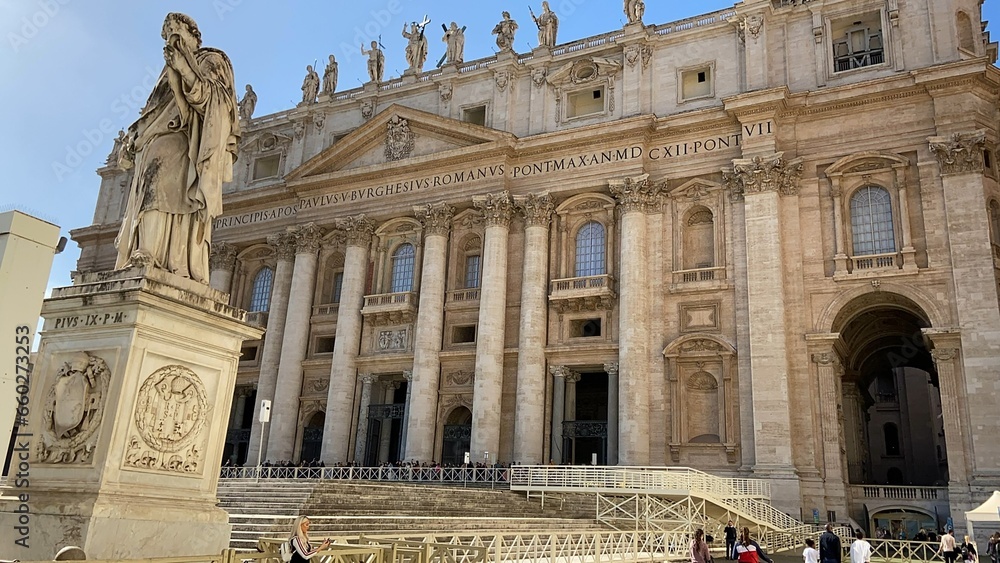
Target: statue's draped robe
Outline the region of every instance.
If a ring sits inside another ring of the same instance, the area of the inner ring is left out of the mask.
[[[152,259],[152,265],[204,283],[209,281],[209,258],[212,221],[222,213],[222,183],[231,181],[240,133],[231,62],[222,51],[203,47],[194,53],[194,69],[198,77],[190,87],[180,80],[181,99],[179,104],[167,80],[167,67],[163,71],[139,119],[131,128],[136,136],[134,168],[128,201],[117,240],[118,256],[116,268],[127,267],[136,251]]]

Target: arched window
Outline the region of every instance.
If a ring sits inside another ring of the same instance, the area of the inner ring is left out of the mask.
[[[995,200],[991,200],[989,205],[991,236],[992,244],[1000,246],[1000,204]]]
[[[606,255],[605,232],[604,226],[600,223],[595,221],[589,221],[579,230],[576,237],[576,254],[575,277],[585,277],[602,275],[606,274]]]
[[[960,48],[973,53],[975,52],[975,43],[973,27],[971,19],[969,15],[962,11],[957,12],[957,24]]]
[[[271,289],[273,284],[273,270],[269,267],[264,267],[258,272],[253,281],[249,310],[251,312],[261,312],[269,310]]]
[[[883,427],[884,438],[886,455],[891,456],[896,456],[901,455],[900,448],[898,427],[893,423],[886,423]]]
[[[866,186],[855,192],[850,201],[850,209],[852,228],[853,251],[855,256],[890,254],[896,252],[896,246],[893,222],[891,197],[886,189],[876,186]]]
[[[683,237],[683,264],[685,270],[712,268],[715,264],[714,233],[714,218],[712,213],[708,208],[698,207],[691,212],[686,222]]]
[[[414,248],[409,242],[401,245],[393,252],[392,261],[391,293],[411,292],[413,288],[413,281],[415,254]]]

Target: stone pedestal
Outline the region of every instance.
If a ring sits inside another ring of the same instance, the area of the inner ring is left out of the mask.
[[[11,479],[18,502],[3,507],[4,512],[25,511],[21,530],[3,525],[4,554],[22,559],[50,559],[58,549],[71,544],[82,547],[91,558],[102,559],[218,553],[228,546],[230,531],[227,513],[215,506],[219,470],[242,341],[260,337],[262,330],[244,323],[245,312],[226,305],[229,296],[202,284],[158,270],[132,269],[81,275],[71,287],[55,289],[43,306],[44,330],[31,382],[28,424],[17,446],[26,450],[22,481]],[[14,552],[10,550],[21,537],[28,536]]]

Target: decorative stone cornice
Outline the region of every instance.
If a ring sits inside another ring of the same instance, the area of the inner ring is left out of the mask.
[[[325,231],[312,222],[299,226],[290,231],[295,240],[296,249],[296,253],[309,254],[315,254],[319,248]]]
[[[663,193],[663,185],[650,183],[648,173],[640,176],[609,180],[609,186],[612,196],[616,199],[623,214],[634,212],[648,212],[654,210],[660,201]]]
[[[277,260],[293,261],[296,251],[296,241],[294,235],[286,231],[274,234],[267,237],[267,244],[274,248]]]
[[[339,230],[344,232],[346,246],[354,246],[367,247],[371,242],[375,227],[374,223],[363,214],[360,215],[348,217],[340,221],[337,226]]]
[[[521,212],[525,219],[525,227],[539,226],[546,227],[550,224],[555,207],[551,197],[547,192],[542,194],[530,194],[526,196],[519,196],[514,198],[516,208]]]
[[[982,173],[984,169],[984,152],[986,140],[986,131],[981,129],[968,133],[956,133],[950,136],[937,136],[928,138],[931,153],[937,157],[940,168],[943,175],[967,173]]]
[[[423,226],[425,236],[448,236],[455,211],[454,207],[445,203],[427,204],[423,206],[413,206],[415,217],[420,221]]]
[[[766,157],[757,156],[750,159],[736,159],[732,170],[723,170],[724,179],[733,200],[738,200],[746,195],[773,191],[777,191],[782,195],[798,195],[800,188],[800,182],[803,169],[802,158],[789,161],[785,159],[782,152],[778,152],[770,156]]]
[[[488,194],[484,196],[473,197],[473,205],[482,212],[487,227],[500,227],[509,228],[510,222],[512,217],[513,203],[508,191],[504,191],[498,193]]]
[[[237,255],[238,251],[237,247],[229,243],[223,242],[211,244],[209,260],[210,270],[213,271],[218,270],[231,271],[235,265]]]

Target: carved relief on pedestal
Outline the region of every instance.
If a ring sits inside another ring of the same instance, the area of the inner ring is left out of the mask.
[[[106,394],[110,379],[110,371],[104,360],[85,352],[76,352],[58,370],[45,399],[41,433],[37,448],[37,458],[40,463],[87,463],[91,461],[99,434],[98,430],[103,417]]]
[[[209,416],[209,408],[205,387],[196,374],[184,366],[170,365],[156,371],[145,380],[138,393],[134,421],[136,433],[130,436],[125,455],[125,465],[138,468],[200,475],[203,469],[204,455],[203,433]]]

